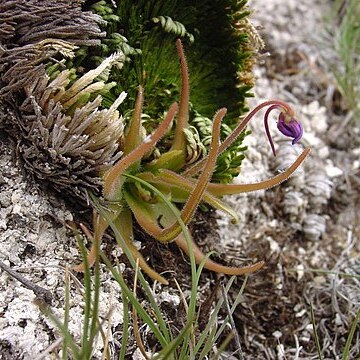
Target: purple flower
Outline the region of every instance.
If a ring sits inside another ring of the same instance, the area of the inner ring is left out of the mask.
[[[286,136],[291,137],[293,138],[292,145],[296,144],[301,138],[303,134],[303,129],[302,124],[292,117],[290,118],[287,116],[282,112],[280,112],[278,120],[277,127],[280,132]]]

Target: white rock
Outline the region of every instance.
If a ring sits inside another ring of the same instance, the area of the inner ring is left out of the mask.
[[[303,277],[305,272],[304,273],[305,268],[303,264],[300,264],[295,267],[297,275],[297,280],[299,281]]]
[[[328,127],[326,113],[326,108],[320,106],[318,101],[313,101],[307,105],[303,107],[302,106],[301,112],[307,115],[310,119],[311,129],[320,134],[325,133]]]
[[[335,324],[338,326],[342,326],[343,324],[343,322],[339,314],[337,313],[336,312],[335,319]]]
[[[21,211],[21,205],[19,204],[15,204],[13,207],[12,213],[15,214],[19,214],[23,213]]]
[[[332,178],[344,175],[343,174],[343,171],[339,168],[333,165],[332,161],[328,159],[327,164],[325,167],[326,174],[331,178]]]
[[[139,348],[137,348],[132,356],[132,359],[135,360],[146,360],[146,359],[142,354]],[[145,353],[149,356],[154,356],[154,354],[149,353]]]
[[[265,238],[267,239],[270,245],[270,249],[272,253],[278,253],[280,252],[280,248],[279,244],[270,237]]]
[[[302,138],[302,143],[305,143],[307,146],[319,148],[319,147],[323,147],[324,145],[321,139],[314,134],[310,132],[304,132],[304,134]]]
[[[305,309],[303,309],[301,310],[295,314],[295,317],[299,318],[304,316],[307,312],[307,310]]]

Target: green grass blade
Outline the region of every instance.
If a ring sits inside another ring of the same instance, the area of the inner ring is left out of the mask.
[[[310,316],[313,329],[314,334],[314,338],[317,351],[318,352],[319,360],[321,360],[323,359],[322,354],[322,352],[318,335],[316,327],[314,312],[312,304],[310,304]]]
[[[66,330],[67,334],[68,332],[68,326],[69,320],[70,300],[70,286],[69,271],[67,266],[65,269],[65,301],[64,322],[64,326]],[[67,360],[68,356],[68,354],[67,347],[68,349],[67,337],[64,337],[63,345],[62,358],[63,360]]]
[[[212,341],[210,335],[207,339],[207,335],[211,332],[211,330],[214,326],[215,322],[217,319],[219,311],[223,303],[223,299],[221,298],[220,298],[217,303],[213,312],[207,324],[198,341],[195,348],[195,353],[199,352],[205,340],[210,341]],[[232,284],[236,277],[232,276],[228,282],[226,287],[227,291],[229,290]]]
[[[70,350],[73,359],[82,359],[81,356],[80,348],[79,347],[76,343],[73,337],[69,331],[67,325],[64,325],[53,313],[49,307],[44,308],[41,309],[45,316],[49,318],[54,323],[61,333],[64,339],[64,343],[66,343],[67,349],[68,350]]]
[[[232,333],[231,333],[227,335],[227,336],[223,342],[218,349],[217,352],[211,360],[218,360],[220,357],[222,353],[227,347],[233,338],[234,337]]]
[[[199,276],[197,276],[197,269],[195,261],[195,257],[192,251],[191,252],[192,244],[191,239],[186,226],[182,220],[178,210],[157,188],[142,179],[132,175],[124,174],[124,176],[134,180],[142,184],[147,187],[155,193],[166,203],[169,208],[173,213],[180,225],[188,246],[190,250],[189,254],[191,266],[191,275],[192,283],[188,314],[188,322],[193,322],[196,317],[196,298],[197,290],[198,286]],[[179,356],[180,360],[188,351],[187,347],[189,343],[190,331],[184,333],[184,346],[183,346]]]
[[[129,325],[130,317],[128,300],[124,292],[121,292],[123,307],[123,327],[122,336],[121,347],[119,355],[119,360],[125,360],[126,351],[128,339],[129,338],[128,334],[129,330]]]
[[[246,275],[243,283],[231,308],[231,313],[232,315],[236,308],[240,303],[242,298],[242,297],[248,278]],[[226,316],[226,317],[223,323],[220,327],[215,337],[214,341],[216,341],[220,335],[221,335],[224,330],[226,325],[229,321],[229,316]],[[228,285],[225,289],[226,292],[228,292],[230,288]]]
[[[170,359],[171,355],[175,354],[177,348],[183,341],[185,337],[185,334],[190,331],[189,330],[193,323],[189,322],[188,322],[178,336],[174,339],[162,350],[160,352],[158,355],[154,357],[154,360],[166,360]]]
[[[130,302],[135,308],[139,315],[142,319],[151,329],[161,345],[162,347],[166,346],[168,342],[164,336],[161,331],[151,318],[143,308],[140,303],[129,288],[126,283],[120,272],[117,271],[112,265],[109,259],[101,252],[101,257],[112,274],[114,278],[118,283],[121,288],[122,292],[124,292]]]
[[[84,266],[84,278],[85,296],[85,300],[84,319],[82,336],[81,343],[81,349],[82,353],[81,356],[85,359],[90,358],[91,352],[91,345],[88,338],[89,334],[90,321],[91,315],[91,297],[92,293],[91,286],[91,278],[89,266],[86,253],[86,249],[81,239],[78,239],[78,244],[83,258]]]
[[[164,344],[171,341],[171,336],[168,327],[154,298],[152,291],[142,273],[143,272],[138,271],[138,278],[145,293],[154,311],[160,329],[163,335],[162,337],[166,340]],[[121,248],[124,249],[125,255],[129,258],[130,263],[134,270],[136,269],[136,263],[134,258],[131,253],[127,248],[124,240],[122,236],[109,216],[107,212],[103,210],[98,200],[92,195],[92,200],[96,208],[99,212],[99,214],[105,218],[114,232],[116,240]],[[115,273],[117,271],[114,269]]]
[[[214,326],[211,330],[208,339],[210,341],[206,341],[202,350],[198,358],[200,360],[204,359],[211,351],[214,344],[214,342],[213,340],[215,336],[217,330],[217,326]]]
[[[356,329],[360,319],[360,309],[359,309],[351,325],[350,331],[348,336],[347,339],[344,350],[342,358],[342,360],[350,360],[350,356],[349,358],[350,353],[352,340]]]
[[[92,322],[91,320],[89,339],[89,344],[93,344],[95,342],[95,338],[98,334],[99,331],[101,327],[98,316],[99,310],[100,287],[100,270],[99,257],[97,256],[94,267],[94,287],[92,293],[93,293],[92,306],[91,316]],[[97,252],[98,254],[99,249],[99,247]]]

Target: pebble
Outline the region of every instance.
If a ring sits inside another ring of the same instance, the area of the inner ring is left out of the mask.
[[[335,178],[336,177],[341,176],[345,173],[341,169],[333,165],[332,161],[331,160],[327,160],[327,163],[325,167],[326,174],[331,178]]]

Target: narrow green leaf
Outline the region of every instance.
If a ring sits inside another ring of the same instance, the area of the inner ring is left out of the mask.
[[[164,344],[170,341],[170,337],[167,325],[164,320],[162,316],[161,312],[155,300],[151,290],[149,286],[142,273],[139,271],[138,276],[139,280],[148,299],[153,309],[156,316],[157,321],[163,334],[162,338],[165,338],[166,340]],[[97,198],[92,195],[91,198],[95,206],[99,212],[101,216],[103,216],[111,227],[115,235],[116,240],[121,248],[123,249],[130,262],[130,263],[134,270],[136,269],[136,263],[130,251],[127,247],[124,239],[123,239],[119,230],[115,225],[109,213],[103,210]],[[105,263],[109,266],[109,269],[112,269],[112,265],[108,259]],[[122,278],[120,274],[118,275]],[[161,341],[158,342],[162,343]],[[132,293],[133,292],[129,290]]]
[[[242,295],[244,291],[248,278],[248,276],[246,276],[244,281],[231,308],[231,314],[233,314],[236,308],[240,303],[242,299]],[[226,316],[226,317],[219,329],[214,339],[214,341],[218,341],[217,340],[224,330],[226,325],[227,324],[229,320],[229,316]],[[227,286],[225,290],[227,293],[229,290],[230,286]]]
[[[151,318],[134,295],[132,291],[130,290],[120,272],[117,271],[111,264],[110,260],[101,252],[101,256],[106,265],[111,272],[114,278],[118,283],[122,290],[126,295],[131,303],[135,308],[139,315],[142,319],[150,328],[158,340],[162,347],[166,346],[168,342],[158,327]]]
[[[123,307],[123,326],[122,333],[121,346],[119,354],[119,360],[125,360],[125,357],[128,343],[129,335],[129,329],[130,315],[129,302],[124,292],[121,292],[122,301]]]
[[[65,300],[64,321],[64,328],[67,334],[69,331],[68,327],[69,321],[70,301],[70,287],[69,270],[67,266],[65,269]],[[63,346],[62,357],[63,360],[67,360],[68,356],[68,347],[67,338],[68,337],[64,336]]]
[[[360,309],[359,309],[351,325],[349,334],[347,338],[347,339],[343,353],[342,360],[350,360],[350,356],[351,344],[358,324],[360,319]]]
[[[159,354],[154,357],[154,360],[168,360],[170,356],[175,354],[178,347],[184,340],[186,335],[190,330],[192,325],[192,322],[188,322],[176,338],[171,341],[166,347],[161,350]]]
[[[84,276],[85,298],[84,320],[83,327],[81,345],[81,353],[84,358],[90,358],[91,352],[91,346],[89,346],[89,332],[91,313],[91,279],[90,270],[86,254],[86,249],[82,241],[78,241],[81,252],[83,258],[84,266]]]
[[[315,343],[319,358],[319,360],[321,360],[323,359],[322,352],[318,335],[316,327],[314,312],[312,304],[310,304],[310,317],[313,329]]]

